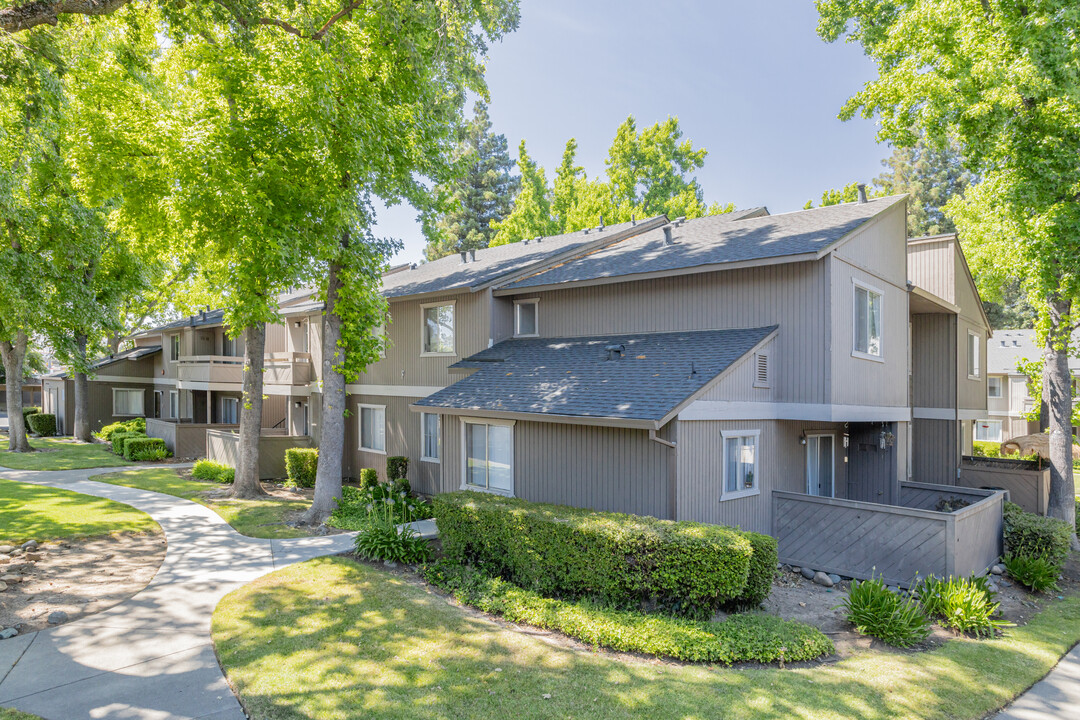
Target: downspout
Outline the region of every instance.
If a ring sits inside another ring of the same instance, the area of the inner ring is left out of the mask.
[[[670,520],[678,521],[678,452],[667,453],[666,460],[667,465],[668,497],[669,508],[668,515]],[[657,436],[657,429],[651,428],[648,434],[650,440],[673,450],[676,450],[676,442]],[[677,434],[677,422],[676,420],[672,431]]]
[[[676,443],[663,438],[658,436],[656,429],[650,429],[648,434],[649,440],[653,441],[673,449],[676,448]]]

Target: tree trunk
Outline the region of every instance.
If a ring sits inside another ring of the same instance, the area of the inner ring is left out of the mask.
[[[22,411],[23,366],[27,348],[28,339],[25,332],[18,330],[14,342],[6,341],[0,343],[0,351],[6,375],[6,403],[8,416],[9,452],[34,452],[27,439],[25,420]]]
[[[337,312],[337,301],[342,288],[339,264],[331,263],[329,267],[327,286],[326,307],[323,317],[323,347],[321,371],[322,388],[321,407],[321,433],[313,504],[304,514],[302,521],[309,524],[323,524],[336,507],[342,492],[342,469],[345,439],[345,414],[346,402],[345,377],[333,369],[342,362],[345,350],[339,346],[341,335],[341,319]]]
[[[259,477],[259,444],[261,432],[263,397],[263,381],[265,334],[265,322],[245,328],[243,333],[245,341],[243,394],[240,418],[238,464],[235,470],[235,479],[229,494],[233,498],[252,498],[265,496]]]
[[[110,355],[115,355],[119,353],[119,348],[121,343],[122,337],[121,333],[116,332],[108,334],[108,343]]]
[[[89,414],[88,380],[86,372],[77,371],[73,374],[74,396],[74,419],[73,436],[76,440],[87,443],[92,442]],[[77,350],[77,361],[83,368],[86,364],[87,340],[86,335],[81,335],[76,338]]]
[[[1049,409],[1050,486],[1047,515],[1067,521],[1070,528],[1075,528],[1074,474],[1072,460],[1072,394],[1068,358],[1071,326],[1065,321],[1071,311],[1071,302],[1052,297],[1050,306],[1052,324],[1043,351],[1043,397]],[[1080,549],[1075,532],[1072,541],[1074,549]]]

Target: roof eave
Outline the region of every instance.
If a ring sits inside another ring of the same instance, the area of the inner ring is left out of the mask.
[[[473,417],[580,425],[597,425],[635,429],[658,429],[664,424],[652,419],[639,419],[596,416],[563,415],[552,413],[532,413],[503,411],[473,408],[452,408],[410,404],[409,409],[414,412],[420,412],[463,417]]]

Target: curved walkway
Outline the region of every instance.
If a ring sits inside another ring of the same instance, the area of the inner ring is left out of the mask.
[[[256,578],[288,564],[352,549],[352,534],[277,540],[255,539],[240,535],[212,510],[190,501],[158,493],[87,480],[89,476],[130,468],[113,469],[102,468],[58,472],[0,471],[0,478],[52,486],[119,501],[146,512],[161,525],[168,542],[165,560],[147,587],[129,599],[104,611],[67,624],[0,641],[0,706],[12,707],[53,720],[164,720],[202,718],[241,720],[246,717],[222,675],[210,638],[211,613],[225,594]]]

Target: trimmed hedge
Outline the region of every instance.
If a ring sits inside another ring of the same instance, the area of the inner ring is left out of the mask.
[[[56,435],[56,418],[54,414],[45,414],[39,412],[26,417],[30,430],[40,436],[49,437]]]
[[[1004,533],[1005,555],[1020,556],[1041,557],[1059,568],[1063,566],[1069,555],[1071,538],[1073,531],[1069,524],[1061,520],[1037,515],[1025,511],[1019,506],[1007,501],[1004,505]]]
[[[205,459],[201,459],[196,462],[192,468],[191,472],[193,477],[200,480],[210,481],[224,483],[228,484],[234,482],[235,470],[233,467],[213,461]]]
[[[137,460],[142,453],[159,450],[167,453],[168,451],[164,439],[147,437],[132,437],[126,438],[123,442],[123,447],[124,457],[128,460],[132,461]]]
[[[131,438],[142,438],[147,436],[144,433],[132,431],[125,431],[121,432],[113,432],[110,436],[110,440],[112,447],[112,453],[122,456],[124,455],[124,443]]]
[[[747,607],[757,607],[770,595],[778,561],[778,551],[777,540],[771,536],[750,532],[744,532],[744,536],[749,540],[753,548],[750,565],[750,569],[746,585],[741,596],[734,601],[732,605]]]
[[[425,567],[423,573],[428,581],[453,595],[458,601],[515,622],[558,631],[586,643],[626,652],[636,652],[690,662],[730,664],[740,662],[781,663],[811,660],[834,652],[833,643],[817,629],[804,624],[761,613],[736,614],[721,622],[702,622],[602,607],[587,601],[572,602],[547,598],[497,578],[490,578],[476,570],[444,560]]]
[[[318,450],[314,448],[290,448],[285,451],[285,462],[287,474],[287,484],[294,487],[311,488],[315,485],[318,457]]]
[[[747,588],[752,565],[757,575],[765,574],[771,584],[776,562],[774,553],[769,564],[751,562],[756,542],[734,528],[689,522],[677,522],[531,502],[484,493],[465,491],[435,496],[434,511],[445,554],[452,559],[471,565],[543,595],[570,598],[590,598],[606,604],[627,608],[652,605],[665,612],[688,617],[707,618],[724,605],[748,597],[758,598],[765,588],[766,578],[756,576]]]
[[[388,481],[392,483],[395,481],[405,479],[408,473],[409,459],[404,456],[389,456],[386,462],[386,469]]]
[[[359,481],[360,488],[373,488],[379,485],[379,481],[377,471],[373,468],[362,468],[360,472]]]
[[[41,413],[42,408],[38,407],[31,406],[22,408],[22,413],[24,421],[28,421],[28,418],[33,415]]]
[[[145,433],[146,429],[146,422],[144,418],[137,418],[131,420],[118,422],[107,425],[97,432],[96,436],[103,441],[110,442],[114,433],[123,432]]]

